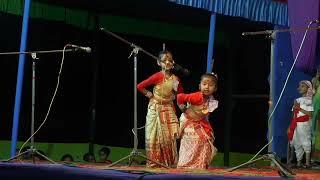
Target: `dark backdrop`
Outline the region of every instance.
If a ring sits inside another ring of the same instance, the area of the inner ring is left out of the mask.
[[[90,132],[94,129],[93,142],[112,146],[133,147],[133,136],[131,132],[133,125],[133,59],[128,59],[131,49],[128,45],[108,35],[98,31],[88,31],[70,26],[62,23],[35,19],[31,19],[29,27],[28,50],[42,50],[61,49],[67,42],[92,47],[93,52],[89,54],[78,52],[67,53],[65,59],[59,90],[47,122],[40,132],[35,137],[36,141],[49,142],[90,142]],[[225,102],[226,96],[231,96],[227,92],[231,90],[233,94],[269,94],[268,78],[269,70],[269,41],[263,37],[242,37],[240,32],[268,29],[271,25],[249,22],[241,18],[217,16],[217,25],[216,30],[231,39],[230,47],[215,44],[214,55],[214,69],[219,75],[219,89],[216,96],[220,102],[220,107],[210,118],[215,131],[217,147],[220,151],[224,149],[225,124],[227,107],[232,107],[232,120],[229,128],[231,139],[231,151],[246,152],[255,152],[266,143],[268,98],[233,99]],[[206,69],[206,62],[207,44],[166,40],[127,34],[117,34],[129,41],[135,43],[155,55],[162,49],[162,43],[166,43],[167,49],[172,51],[176,61],[191,71],[191,76],[182,78],[186,93],[197,90],[200,76]],[[36,88],[36,128],[44,118],[56,84],[58,70],[61,60],[61,53],[57,54],[38,54]],[[1,70],[0,107],[0,139],[10,139],[11,134],[18,56],[2,56],[0,63]],[[2,24],[0,40],[0,52],[18,51],[20,40],[21,17],[1,13],[0,20]],[[30,134],[31,104],[31,58],[27,57],[25,68],[22,105],[19,132],[19,140],[26,140]],[[140,52],[138,56],[138,78],[139,82],[158,70],[155,60]],[[156,20],[166,20],[173,23],[179,22],[179,8],[182,12],[188,11],[190,17],[199,10],[186,9],[163,5],[163,8],[177,8],[170,10],[177,12],[177,19],[172,12],[170,18],[165,18],[163,14],[149,18]],[[138,93],[138,127],[143,126],[145,121],[147,99]],[[208,27],[209,13],[201,11],[196,18],[200,20],[180,21],[184,24]],[[92,124],[91,111],[96,97],[96,120]],[[139,133],[139,147],[144,148],[144,128]],[[231,75],[231,83],[226,83],[228,75]],[[142,14],[139,7],[137,18]],[[128,12],[134,16],[134,9]]]

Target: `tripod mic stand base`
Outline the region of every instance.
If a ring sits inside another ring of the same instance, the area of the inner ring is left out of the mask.
[[[136,149],[133,149],[131,153],[128,155],[109,165],[106,167],[111,167],[127,159],[129,159],[128,167],[129,166],[131,166],[133,159],[138,156],[143,158],[156,164],[164,168],[170,169],[171,168],[167,166],[155,161],[150,159],[144,155]]]
[[[31,148],[27,150],[19,154],[18,154],[15,156],[6,160],[0,161],[3,162],[9,162],[15,159],[19,159],[22,156],[26,155],[30,155],[30,156],[32,159],[33,163],[35,163],[35,156],[37,155],[50,162],[54,164],[58,164],[52,160],[39,152],[35,149],[33,148]]]
[[[261,157],[251,161],[249,161],[238,166],[228,169],[226,170],[229,172],[231,172],[244,166],[251,164],[260,160],[268,160],[272,162],[278,169],[278,172],[280,176],[285,177],[294,177],[295,173],[294,173],[288,168],[284,165],[278,160],[275,158],[274,154],[266,154]]]

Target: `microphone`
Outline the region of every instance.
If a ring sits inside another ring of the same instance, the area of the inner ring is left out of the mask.
[[[177,73],[182,75],[183,76],[189,76],[190,75],[190,71],[188,69],[184,68],[180,65],[179,64],[175,64],[173,68],[173,71]]]
[[[273,32],[273,30],[266,30],[262,31],[250,32],[244,32],[241,34],[242,36],[255,35],[259,35],[272,34]]]
[[[91,53],[91,48],[89,47],[85,47],[71,44],[70,46],[74,48],[76,48],[76,50],[80,50],[86,52],[87,53]]]
[[[248,35],[248,32],[244,32],[240,35],[244,36]]]

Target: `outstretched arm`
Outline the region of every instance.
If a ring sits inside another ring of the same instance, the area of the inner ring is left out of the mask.
[[[202,96],[201,92],[197,92],[195,93],[187,94],[181,93],[177,95],[177,104],[179,105],[187,103],[187,102],[194,105],[198,105],[202,104],[203,100],[203,96]]]

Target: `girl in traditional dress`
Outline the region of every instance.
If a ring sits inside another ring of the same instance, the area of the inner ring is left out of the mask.
[[[311,118],[313,110],[312,102],[313,90],[312,85],[310,81],[304,80],[299,83],[298,90],[302,97],[295,99],[293,107],[293,118],[287,131],[291,152],[293,148],[294,150],[297,161],[297,167],[301,167],[302,160],[305,153],[306,160],[306,164],[305,162],[306,167],[310,167],[311,143]]]
[[[320,87],[320,67],[318,67],[317,72],[315,76],[312,80],[312,84],[314,89],[315,94],[313,98],[313,105],[314,111],[312,117],[312,161],[316,162],[320,162],[320,120],[319,122],[320,116]]]
[[[217,150],[214,146],[213,143],[215,137],[208,118],[209,114],[215,110],[218,106],[218,101],[213,98],[213,93],[217,91],[217,76],[209,73],[202,75],[201,80],[199,87],[200,91],[194,93],[188,94],[177,94],[177,102],[179,107],[183,112],[180,118],[180,130],[181,142],[180,147],[178,164],[178,168],[203,169],[207,169],[209,166]]]
[[[175,64],[170,51],[164,51],[159,54],[158,64],[161,68],[161,71],[154,74],[145,80],[138,84],[138,90],[148,98],[150,99],[149,101],[146,119],[145,132],[145,143],[146,155],[151,161],[147,160],[147,167],[160,167],[158,163],[162,164],[169,167],[176,167],[177,159],[178,158],[177,151],[176,140],[178,137],[178,131],[179,125],[175,110],[173,101],[175,98],[176,93],[182,93],[183,89],[180,81],[178,77],[171,72]],[[153,90],[152,92],[146,89],[146,88],[153,85]]]

